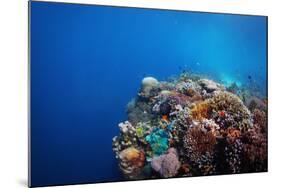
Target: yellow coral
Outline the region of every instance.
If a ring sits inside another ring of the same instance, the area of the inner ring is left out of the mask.
[[[204,102],[200,102],[195,105],[191,110],[191,114],[193,118],[193,119],[201,121],[201,120],[209,117],[210,111],[210,107],[208,102],[206,101],[202,101]]]
[[[144,152],[137,149],[133,147],[130,147],[126,149],[121,151],[121,152],[119,155],[120,162],[119,165],[120,168],[127,177],[131,177],[132,178],[137,176],[141,171],[145,163],[145,157]]]

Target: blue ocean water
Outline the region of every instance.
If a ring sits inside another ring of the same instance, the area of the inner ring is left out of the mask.
[[[206,75],[228,85],[233,82],[244,85],[253,84],[266,96],[267,70],[267,45],[267,18],[260,16],[246,16],[192,12],[144,9],[38,2],[31,2],[31,42],[31,62],[30,66],[31,86],[31,182],[32,186],[45,185],[82,183],[94,182],[117,181],[123,180],[112,150],[112,137],[119,133],[118,126],[119,122],[126,120],[126,105],[137,93],[143,76],[152,76],[160,80],[166,79],[170,76],[178,75],[183,69]]]

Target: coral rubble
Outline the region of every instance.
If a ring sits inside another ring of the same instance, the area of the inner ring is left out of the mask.
[[[212,80],[199,78],[201,77],[185,74],[180,75],[180,76],[169,81],[159,81],[152,77],[147,77],[142,80],[141,86],[137,96],[127,106],[128,121],[119,123],[120,135],[113,137],[113,149],[119,162],[119,167],[126,178],[131,179],[160,178],[222,174],[267,171],[267,105],[266,100],[250,94],[250,93],[238,95],[239,86],[233,85],[228,88]]]

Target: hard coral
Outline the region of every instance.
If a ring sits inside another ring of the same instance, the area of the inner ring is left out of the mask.
[[[196,126],[189,128],[189,130],[187,132],[185,142],[185,146],[189,157],[191,161],[197,161],[201,156],[206,154],[208,155],[212,154],[214,147],[214,146],[216,143],[216,139],[213,134],[209,131],[207,131],[207,132],[201,129],[200,126]]]
[[[196,126],[189,128],[185,137],[184,144],[186,156],[191,162],[192,163],[194,168],[197,169],[199,174],[203,173],[204,174],[210,174],[214,173],[213,159],[214,157],[214,149],[216,142],[216,137],[211,133],[213,132],[209,131],[202,130],[200,126],[196,125]]]
[[[205,79],[200,79],[198,82],[203,88],[204,89],[208,92],[209,92],[209,93],[217,90],[221,90],[225,88],[221,85],[211,80]]]
[[[263,111],[258,109],[254,109],[253,112],[253,118],[254,126],[247,131],[247,132],[242,135],[242,138],[244,143],[243,147],[244,153],[244,159],[243,164],[244,168],[243,171],[245,172],[249,172],[247,171],[253,172],[266,171],[267,169],[267,119],[266,112]]]
[[[251,113],[250,112],[240,99],[240,98],[233,94],[229,92],[224,91],[220,91],[220,92],[215,93],[214,97],[208,100],[209,102],[210,107],[213,113],[213,117],[216,121],[218,123],[223,127],[226,128],[231,127],[240,129],[242,131],[246,131],[249,129],[248,128],[252,127]],[[220,111],[224,111],[227,115],[226,117],[222,119],[222,118],[218,116]]]
[[[202,101],[204,102],[200,102],[195,105],[191,110],[191,114],[193,118],[193,119],[197,120],[208,119],[208,118],[210,115],[211,110],[210,107],[209,103],[206,101]]]
[[[157,88],[159,84],[158,80],[153,77],[145,77],[144,79],[143,77],[142,83],[141,90],[139,94],[141,96],[145,98],[149,98],[150,97],[154,95],[154,94],[152,95],[153,91],[152,93],[151,91]]]
[[[126,149],[121,151],[120,155],[119,153],[119,158],[120,162],[119,165],[121,170],[126,177],[130,178],[134,178],[138,176],[140,174],[143,167],[145,163],[145,156],[143,152],[133,147],[130,147]]]

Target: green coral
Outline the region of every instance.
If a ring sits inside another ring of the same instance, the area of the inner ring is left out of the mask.
[[[142,137],[144,136],[144,128],[142,127],[137,127],[136,129],[136,133],[137,137],[141,138]]]

